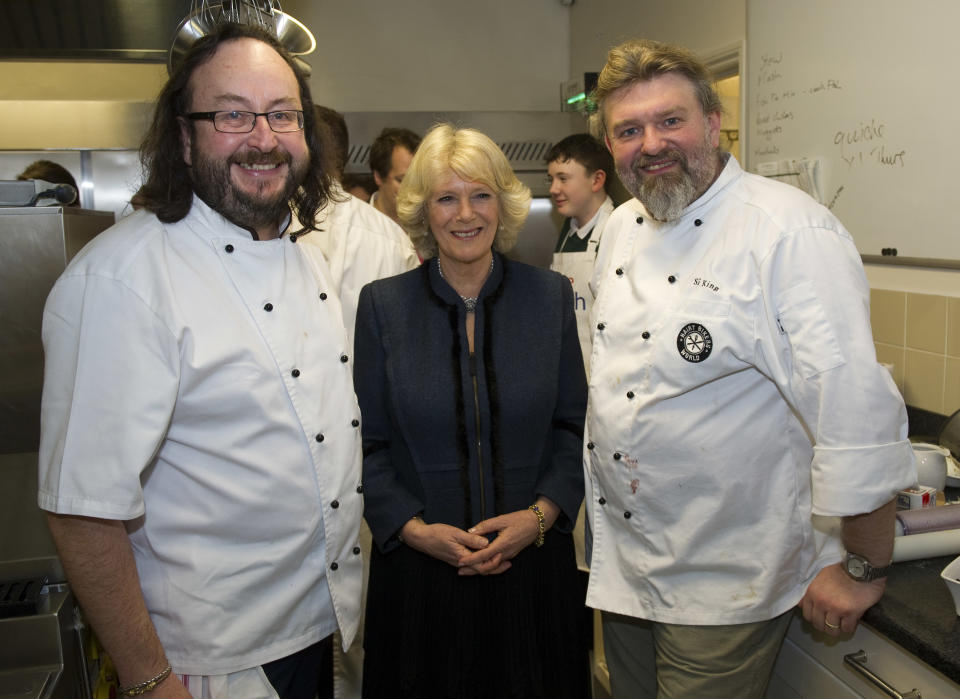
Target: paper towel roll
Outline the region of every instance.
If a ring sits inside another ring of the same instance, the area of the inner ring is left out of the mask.
[[[902,527],[902,535],[911,535],[960,528],[960,506],[954,505],[943,506],[896,512],[896,517],[898,525],[897,530],[898,535]]]
[[[940,531],[895,537],[892,562],[907,561],[949,555],[960,554],[960,528],[950,530]]]

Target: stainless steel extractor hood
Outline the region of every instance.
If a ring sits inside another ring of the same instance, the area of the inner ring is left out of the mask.
[[[0,58],[28,60],[39,58],[54,59],[139,60],[165,62],[177,27],[190,10],[192,0],[0,0]]]
[[[278,0],[0,0],[0,58],[29,60],[36,59],[79,59],[167,62],[170,49],[182,54],[194,40],[224,19],[246,23],[264,23],[262,17],[269,16],[271,31],[275,28],[285,46],[295,55],[310,53],[315,45],[312,35],[297,20],[282,12]]]

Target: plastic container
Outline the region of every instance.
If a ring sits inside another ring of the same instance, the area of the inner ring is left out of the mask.
[[[915,458],[919,485],[931,487],[939,491],[944,490],[947,474],[947,467],[946,458],[950,453],[948,449],[935,444],[925,443],[914,443],[912,446]]]
[[[960,556],[951,562],[941,573],[941,577],[945,582],[950,592],[954,602],[956,612],[960,617]]]

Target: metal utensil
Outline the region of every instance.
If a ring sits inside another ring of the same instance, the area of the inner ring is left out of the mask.
[[[218,25],[229,22],[260,26],[276,36],[286,50],[295,56],[307,55],[316,49],[316,42],[311,32],[301,22],[282,11],[278,0],[224,0],[218,3],[211,3],[206,0],[194,0],[189,14],[182,20],[175,33],[168,57],[168,74],[172,75],[192,45],[200,38],[214,31]]]

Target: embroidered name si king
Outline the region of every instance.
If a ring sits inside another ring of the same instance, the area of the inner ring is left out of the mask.
[[[711,281],[697,277],[693,279],[693,285],[695,286],[704,288],[715,292],[719,292],[719,286],[715,283]]]

